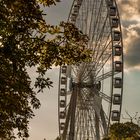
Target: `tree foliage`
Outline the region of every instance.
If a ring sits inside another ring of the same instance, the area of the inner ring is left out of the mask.
[[[13,131],[15,128],[18,133],[18,137],[23,138],[29,137],[28,128],[29,120],[34,116],[33,109],[36,109],[40,107],[40,101],[36,98],[37,93],[41,92],[45,87],[50,87],[52,83],[49,78],[45,78],[46,71],[51,68],[52,65],[57,65],[74,64],[78,62],[84,61],[88,61],[90,57],[89,50],[84,49],[88,40],[87,36],[83,35],[73,24],[69,23],[61,22],[59,26],[53,26],[47,24],[44,18],[45,16],[43,12],[40,7],[41,4],[47,7],[54,4],[60,0],[0,0],[0,138],[12,139],[15,135]],[[31,86],[31,78],[27,71],[28,67],[36,67],[37,69],[38,76],[35,81],[34,86]]]
[[[112,125],[111,125],[109,133],[109,137],[102,139],[105,140],[139,140],[140,138],[140,127],[138,125],[131,122],[126,122],[124,123],[115,123]]]

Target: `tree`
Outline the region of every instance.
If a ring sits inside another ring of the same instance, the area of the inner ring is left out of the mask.
[[[16,129],[18,133],[18,137],[23,138],[23,139],[29,137],[28,128],[29,120],[34,116],[33,109],[38,109],[40,106],[40,101],[36,98],[37,93],[42,92],[44,88],[52,86],[52,82],[49,78],[45,78],[46,71],[51,68],[52,65],[57,65],[74,64],[78,62],[84,61],[88,61],[90,57],[90,51],[85,49],[88,40],[87,36],[78,30],[73,24],[69,23],[61,22],[59,26],[54,26],[46,24],[44,18],[44,14],[40,7],[41,4],[45,6],[49,6],[59,1],[57,0],[1,0],[0,3],[0,68],[0,138],[5,138],[8,140],[10,140],[15,137],[14,130]],[[27,71],[28,67],[36,67],[38,75],[35,82],[33,88],[31,85],[31,78]]]
[[[109,133],[109,137],[102,139],[105,140],[139,140],[140,138],[140,127],[136,124],[135,124],[132,122],[127,122],[123,123],[115,123],[112,125],[111,125]]]

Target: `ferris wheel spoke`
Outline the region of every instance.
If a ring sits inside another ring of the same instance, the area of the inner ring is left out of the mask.
[[[100,47],[102,46],[103,53],[109,47],[110,43],[112,43],[112,41],[111,41],[110,36],[111,36],[110,32],[107,33],[105,36],[104,33],[101,33],[102,34],[102,40],[105,40],[101,42],[105,42]],[[96,50],[94,50],[94,54],[96,52]],[[99,46],[97,46],[99,48]],[[96,57],[95,57],[96,58]],[[95,60],[96,60],[96,59]],[[97,60],[98,60],[98,59]]]
[[[86,5],[85,0],[83,0],[83,2],[81,3],[85,3],[81,5],[79,13],[79,16],[77,18],[77,23],[76,24],[79,29],[82,30],[83,33],[85,33],[84,27],[86,26],[84,26],[85,24],[84,20],[85,21],[84,17],[85,19],[85,12],[86,6],[85,8]],[[82,22],[81,23],[81,21],[82,21]]]
[[[105,60],[104,58],[104,61],[100,64],[99,65],[97,68],[97,70],[95,75],[97,78],[97,76],[103,68],[107,62],[108,62],[112,55],[111,53],[110,56],[109,54]]]
[[[108,17],[107,15],[105,21],[104,19],[104,24],[102,26],[100,30],[98,30],[98,35],[95,41],[96,42],[95,45],[95,49],[96,49],[98,45],[99,47],[103,46],[102,43],[104,44],[104,40],[108,40],[105,38],[109,37],[107,36],[111,34],[109,33],[104,33],[105,28],[108,28],[106,26],[108,25],[106,25],[108,22],[107,17]],[[92,41],[93,41],[93,40],[92,39]]]
[[[100,48],[101,50],[103,45],[104,47],[104,43],[108,41],[108,39],[107,39],[110,35],[110,31],[109,33],[104,33],[105,27],[108,28],[106,26],[108,25],[106,25],[108,22],[107,17],[109,16],[106,16],[104,22],[104,23],[101,28],[101,29],[98,30],[98,36],[96,38],[94,46],[95,46],[93,52],[93,54],[95,54],[95,58],[96,58],[98,53],[96,53],[94,52],[99,52]],[[94,39],[93,41],[94,37],[92,40],[93,43]],[[103,40],[105,40],[106,38],[106,41]]]
[[[83,26],[85,26],[85,30],[84,33],[87,34],[87,30],[88,22],[88,13],[89,15],[88,10],[89,12],[88,8],[89,2],[88,0],[85,0],[85,5],[83,5],[83,12],[85,12],[84,16],[85,14],[84,18],[85,17],[84,23],[85,21],[85,25]]]
[[[94,40],[96,32],[99,30],[99,25],[101,25],[97,23],[100,23],[101,19],[100,16],[101,18],[101,10],[103,2],[103,0],[97,2],[96,0],[96,3],[97,5],[96,4],[97,7],[96,7],[95,8],[95,12],[96,12],[98,13],[96,13],[97,17],[96,15],[94,22],[95,21],[94,25],[93,28],[94,26],[93,31],[95,34],[92,34],[92,40]],[[98,12],[97,9],[97,8],[98,7]],[[98,3],[99,3],[99,7],[98,4]],[[97,39],[97,34],[96,37]],[[95,40],[96,40],[96,39],[95,38]]]
[[[85,110],[87,116],[88,122],[88,129],[89,133],[88,131],[89,135],[89,139],[93,139],[96,135],[94,127],[94,113],[92,112],[90,106],[89,109]]]
[[[98,138],[99,140],[100,138],[100,131],[103,131],[101,132],[105,135],[103,136],[107,135],[107,128],[108,130],[107,126],[107,122],[105,118],[105,114],[101,105],[100,114],[100,120],[99,118],[97,114],[96,113],[97,121],[96,119],[97,125],[97,129],[96,127]],[[100,126],[101,129],[98,128],[100,124],[101,128]]]
[[[87,72],[82,78],[84,80],[89,77],[90,74],[91,74],[92,71],[94,71],[95,72],[95,70],[96,70],[96,73],[95,76],[97,76],[99,73],[101,71],[105,64],[105,65],[109,58],[111,57],[111,55],[110,56],[108,56],[108,58],[104,59],[104,62],[103,62],[98,65],[98,67],[96,66],[97,68],[95,69],[95,65],[92,66],[92,69]],[[97,69],[97,70],[96,69]]]
[[[89,32],[88,34],[89,38],[90,40],[92,35],[93,30],[92,29],[94,20],[92,19],[94,19],[93,16],[90,16],[91,20],[90,18]],[[93,15],[95,7],[96,7],[96,4],[94,3],[90,3],[90,7],[92,4],[91,15]],[[92,2],[92,1],[91,0],[91,2]]]
[[[87,138],[87,134],[86,134],[87,130],[86,126],[87,124],[86,115],[86,111],[85,110],[81,111],[83,112],[83,121],[82,119],[83,123],[83,126],[82,124],[83,127],[82,126],[83,133],[83,138],[86,136]]]
[[[67,136],[68,132],[68,127],[70,123],[71,114],[72,102],[73,98],[71,96],[70,102],[68,108],[66,119],[65,123],[65,127],[62,135],[62,139],[64,139],[65,140]]]
[[[76,140],[78,140],[79,136],[82,136],[80,135],[79,135],[81,131],[80,132],[81,127],[80,129],[81,124],[80,117],[80,112],[77,108],[76,113],[76,124],[79,124],[77,125],[79,126],[75,125],[77,126],[75,129],[76,137],[75,135]]]
[[[112,75],[115,75],[119,73],[120,72],[116,72],[111,71],[104,73],[104,74],[97,77],[96,80],[97,82],[100,81],[104,80],[108,78],[112,77]]]
[[[76,133],[74,133],[75,129],[75,120],[76,120],[75,116],[76,112],[77,98],[79,91],[79,90],[76,86],[73,90],[73,94],[72,95],[73,97],[71,105],[71,112],[70,125],[70,130],[69,134],[70,140],[73,140],[75,136],[74,134]]]
[[[95,123],[96,129],[96,137],[99,139],[100,136],[99,133],[101,130],[99,130],[99,124],[100,122],[98,117],[96,113],[95,121],[96,119]],[[103,120],[105,116],[103,116],[103,112],[101,117],[102,121],[103,121]],[[105,122],[101,122],[104,123],[104,128],[106,125],[105,126],[106,122]],[[87,100],[87,98],[83,99],[86,100]],[[92,110],[94,110],[93,108]],[[90,114],[92,114],[91,112]],[[102,92],[102,94],[103,94],[103,93]],[[104,95],[105,95],[105,94],[104,93]],[[89,98],[88,97],[88,99],[89,99]],[[91,99],[91,98],[90,97],[90,99]],[[92,103],[91,104],[92,106]],[[87,110],[88,110],[88,109],[87,108]],[[95,130],[94,129],[94,131],[95,131]]]
[[[107,20],[108,15],[107,17],[106,15],[106,18],[102,27],[100,34],[101,37],[100,37],[98,41],[97,39],[96,42],[93,52],[94,54],[96,52],[96,48],[97,48],[99,40],[101,43],[102,42],[104,43],[99,45],[101,45],[103,49],[101,50],[104,50],[104,48],[107,48],[111,42],[110,40],[109,42],[110,32],[106,33],[106,31],[104,34],[105,27],[104,29],[105,24],[107,26],[106,24],[108,23]],[[97,56],[95,55],[94,57],[96,61]],[[106,26],[106,28],[107,28],[107,27]],[[103,40],[105,41],[102,41]],[[98,48],[99,48],[99,47],[98,46]]]
[[[107,129],[107,124],[105,116],[105,112],[103,111],[103,107],[101,105],[100,115],[101,113],[101,120],[104,132],[105,136],[107,135],[108,127]]]
[[[108,33],[106,30],[110,27],[108,25],[109,24],[109,21],[108,21],[108,15],[105,15],[105,17],[101,17],[100,19],[103,20],[102,22],[103,22],[101,25],[99,23],[98,26],[99,26],[98,30],[96,31],[97,32],[96,38],[94,38],[94,35],[91,41],[91,43],[94,41],[96,43],[94,44],[93,54],[95,54],[94,56],[97,57],[95,56],[96,55],[95,52],[98,52],[99,48],[101,48],[101,46],[104,46],[102,43],[104,43],[105,39],[108,40],[106,38],[108,36],[108,34],[110,35],[110,33]],[[92,45],[92,44],[89,44]],[[103,19],[104,19],[104,20]]]
[[[75,77],[77,77],[77,73],[78,74],[76,69],[73,67],[71,68],[73,73]]]
[[[73,66],[72,70],[76,76],[76,77],[80,77],[78,76],[83,77],[81,76],[85,73],[87,65],[88,64],[83,63],[78,66],[80,67],[74,68]]]
[[[78,119],[79,121],[75,123],[79,124],[76,126],[79,128],[79,132],[78,137],[80,137],[80,139],[82,139],[84,132],[83,131],[84,127],[83,129],[83,123],[84,115],[82,110],[83,106],[84,105],[80,103],[84,102],[80,99],[82,98],[79,99],[79,105],[78,103],[77,109],[79,113]]]
[[[83,80],[83,78],[86,74],[89,69],[89,64],[84,64],[84,68],[82,74],[81,72],[82,81],[87,80],[85,79]]]
[[[98,89],[93,89],[95,94],[99,97],[100,97],[109,103],[111,103],[111,97],[102,92],[97,90]],[[83,89],[84,94],[85,93],[90,92],[88,91],[84,91]],[[93,95],[94,97],[94,94]]]
[[[76,137],[75,135],[76,140],[78,140],[79,137],[81,140],[80,136],[82,135],[79,135],[80,131],[80,127],[78,126],[81,126],[80,116],[80,112],[77,106],[76,109],[77,107],[76,112],[76,124],[79,124],[77,125],[76,125],[75,129]]]
[[[104,43],[103,45],[102,41],[101,43],[102,39],[101,37],[98,44],[98,41],[95,45],[95,49],[93,51],[94,56],[93,57],[93,61],[97,62],[95,63],[99,62],[99,59],[104,55],[102,54],[106,51],[104,50],[107,50],[111,42],[111,40],[109,40],[110,34],[107,34],[109,35],[105,37],[106,39],[106,44]]]
[[[108,48],[111,42],[112,41],[108,42],[109,43],[105,45],[107,46],[104,46],[103,50],[100,55],[98,59],[97,58],[93,58],[96,60],[96,63],[92,65],[90,70],[88,70],[82,78],[84,81],[86,78],[87,77],[91,74],[91,72],[96,70],[98,66],[98,71],[96,72],[97,74],[96,75],[100,72],[102,68],[111,56],[110,53],[111,55],[111,51],[108,55],[107,53],[105,57],[107,58],[104,58],[102,63],[100,64],[99,64],[101,59],[104,54],[105,56],[104,52],[105,54],[105,50],[106,52]]]
[[[110,45],[112,43],[110,37],[110,33],[106,34],[108,35],[103,35],[105,34],[101,32],[101,37],[100,38],[95,45],[95,48],[93,52],[94,56],[93,59],[96,60],[97,63],[99,58],[100,58]],[[106,41],[101,41],[105,39],[106,39]],[[98,42],[99,40],[99,44]]]
[[[111,97],[102,92],[99,92],[100,97],[102,97],[102,99],[103,99],[109,103],[111,103]]]
[[[110,46],[111,42],[110,40],[109,42],[105,42],[107,43],[103,46],[101,53],[100,51],[98,58],[96,55],[96,58],[94,58],[96,62],[95,64],[95,68],[97,68],[97,67],[100,62],[101,61],[105,60],[104,57],[107,58],[108,55],[112,53],[111,50]],[[108,35],[108,37],[109,37],[109,36]]]
[[[91,109],[93,113],[92,114],[94,113],[94,122],[95,128],[94,126],[95,130],[94,129],[95,133],[95,138],[98,140],[100,140],[100,134],[101,130],[100,125],[101,127],[101,122],[99,118],[99,114],[98,116],[96,112],[94,109],[95,108]]]
[[[111,97],[106,94],[102,92],[97,90],[98,89],[94,89],[96,96],[100,97],[109,103],[111,103]]]
[[[99,37],[96,41],[96,42],[93,52],[94,56],[93,60],[94,58],[94,62],[96,59],[96,62],[100,62],[99,61],[98,59],[101,58],[102,54],[103,56],[103,53],[107,48],[111,42],[111,40],[109,40],[109,39],[111,35],[110,31],[109,33],[104,33],[105,27],[108,28],[106,26],[108,25],[105,25],[109,22],[107,22],[108,20],[107,19],[108,15],[107,15],[104,21],[102,28],[100,32]],[[102,53],[99,53],[100,52]]]
[[[99,123],[99,118],[97,114],[96,113],[95,111],[95,126],[96,130],[95,128],[96,132],[96,136],[97,140],[101,139],[100,138],[100,134]]]
[[[87,70],[88,64],[84,63],[82,64],[83,66],[79,69],[81,70],[80,73],[80,77],[82,77],[84,76]],[[82,78],[82,79],[83,79],[84,78]]]
[[[79,76],[80,68],[79,67],[80,65],[75,66],[77,65],[73,66],[72,65],[72,70],[74,77],[78,77]]]
[[[94,121],[94,114],[90,111],[92,110],[87,110],[87,112],[89,120],[90,130],[89,129],[91,137],[92,138],[96,137],[95,129],[94,128],[94,123],[93,125]]]
[[[93,72],[95,72],[95,68],[93,63],[92,65],[89,65],[87,66],[91,68],[87,68],[89,69],[83,74],[85,75],[82,75],[82,79],[83,81],[88,79],[90,74]]]
[[[110,72],[107,72],[97,77],[96,80],[97,82],[100,81],[104,80],[111,77],[114,73],[112,71],[108,71]]]

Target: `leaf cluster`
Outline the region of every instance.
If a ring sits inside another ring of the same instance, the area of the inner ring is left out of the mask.
[[[56,5],[57,2],[60,2],[60,0],[36,0],[36,1],[44,6]]]
[[[140,138],[140,127],[138,125],[131,122],[126,122],[124,123],[115,123],[112,125],[111,125],[109,133],[109,137],[102,139],[105,140],[139,140]]]

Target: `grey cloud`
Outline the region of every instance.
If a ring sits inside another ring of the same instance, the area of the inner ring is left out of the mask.
[[[123,25],[125,26],[129,26],[132,23],[130,22],[128,22],[129,21],[133,20],[134,22],[134,20],[137,21],[140,19],[140,9],[139,4],[140,6],[140,0],[132,0],[134,1],[128,0],[119,0],[118,3],[118,5],[120,13],[121,18],[124,24],[126,20],[128,21],[126,22],[130,23],[130,24],[125,24]]]
[[[136,38],[133,40],[132,41],[129,45],[128,43],[128,49],[125,55],[125,63],[127,67],[132,68],[136,66],[140,66],[140,37]]]
[[[138,22],[137,20],[126,20],[122,19],[122,25],[127,28],[131,25],[135,25],[139,23]]]
[[[133,26],[133,30],[137,32],[138,36],[140,36],[140,27],[139,26],[135,26],[134,28]]]
[[[123,31],[122,29],[123,33],[123,39],[127,39],[128,38],[128,34],[129,34],[133,31],[131,30],[135,30],[140,36],[140,27],[138,27],[136,26],[140,23],[138,21],[134,20],[124,20],[120,23],[122,23],[122,27]],[[129,28],[133,26],[134,26],[133,28]]]
[[[128,42],[124,44],[126,45],[125,48],[126,51],[125,56],[125,63],[127,67],[131,68],[135,67],[140,66],[140,24],[134,24],[132,25],[128,28],[123,28],[124,40],[124,42]]]
[[[123,41],[128,38],[128,32],[127,27],[126,29],[123,25],[122,28],[123,26],[122,31],[123,35],[122,33],[123,37]]]
[[[120,14],[122,26],[123,27],[123,31],[124,47],[125,52],[124,56],[125,64],[127,68],[133,68],[139,66],[140,66],[140,22],[139,24],[140,20],[140,0],[118,0],[118,6]]]
[[[118,2],[121,4],[131,4],[131,2],[127,0],[122,0]]]

